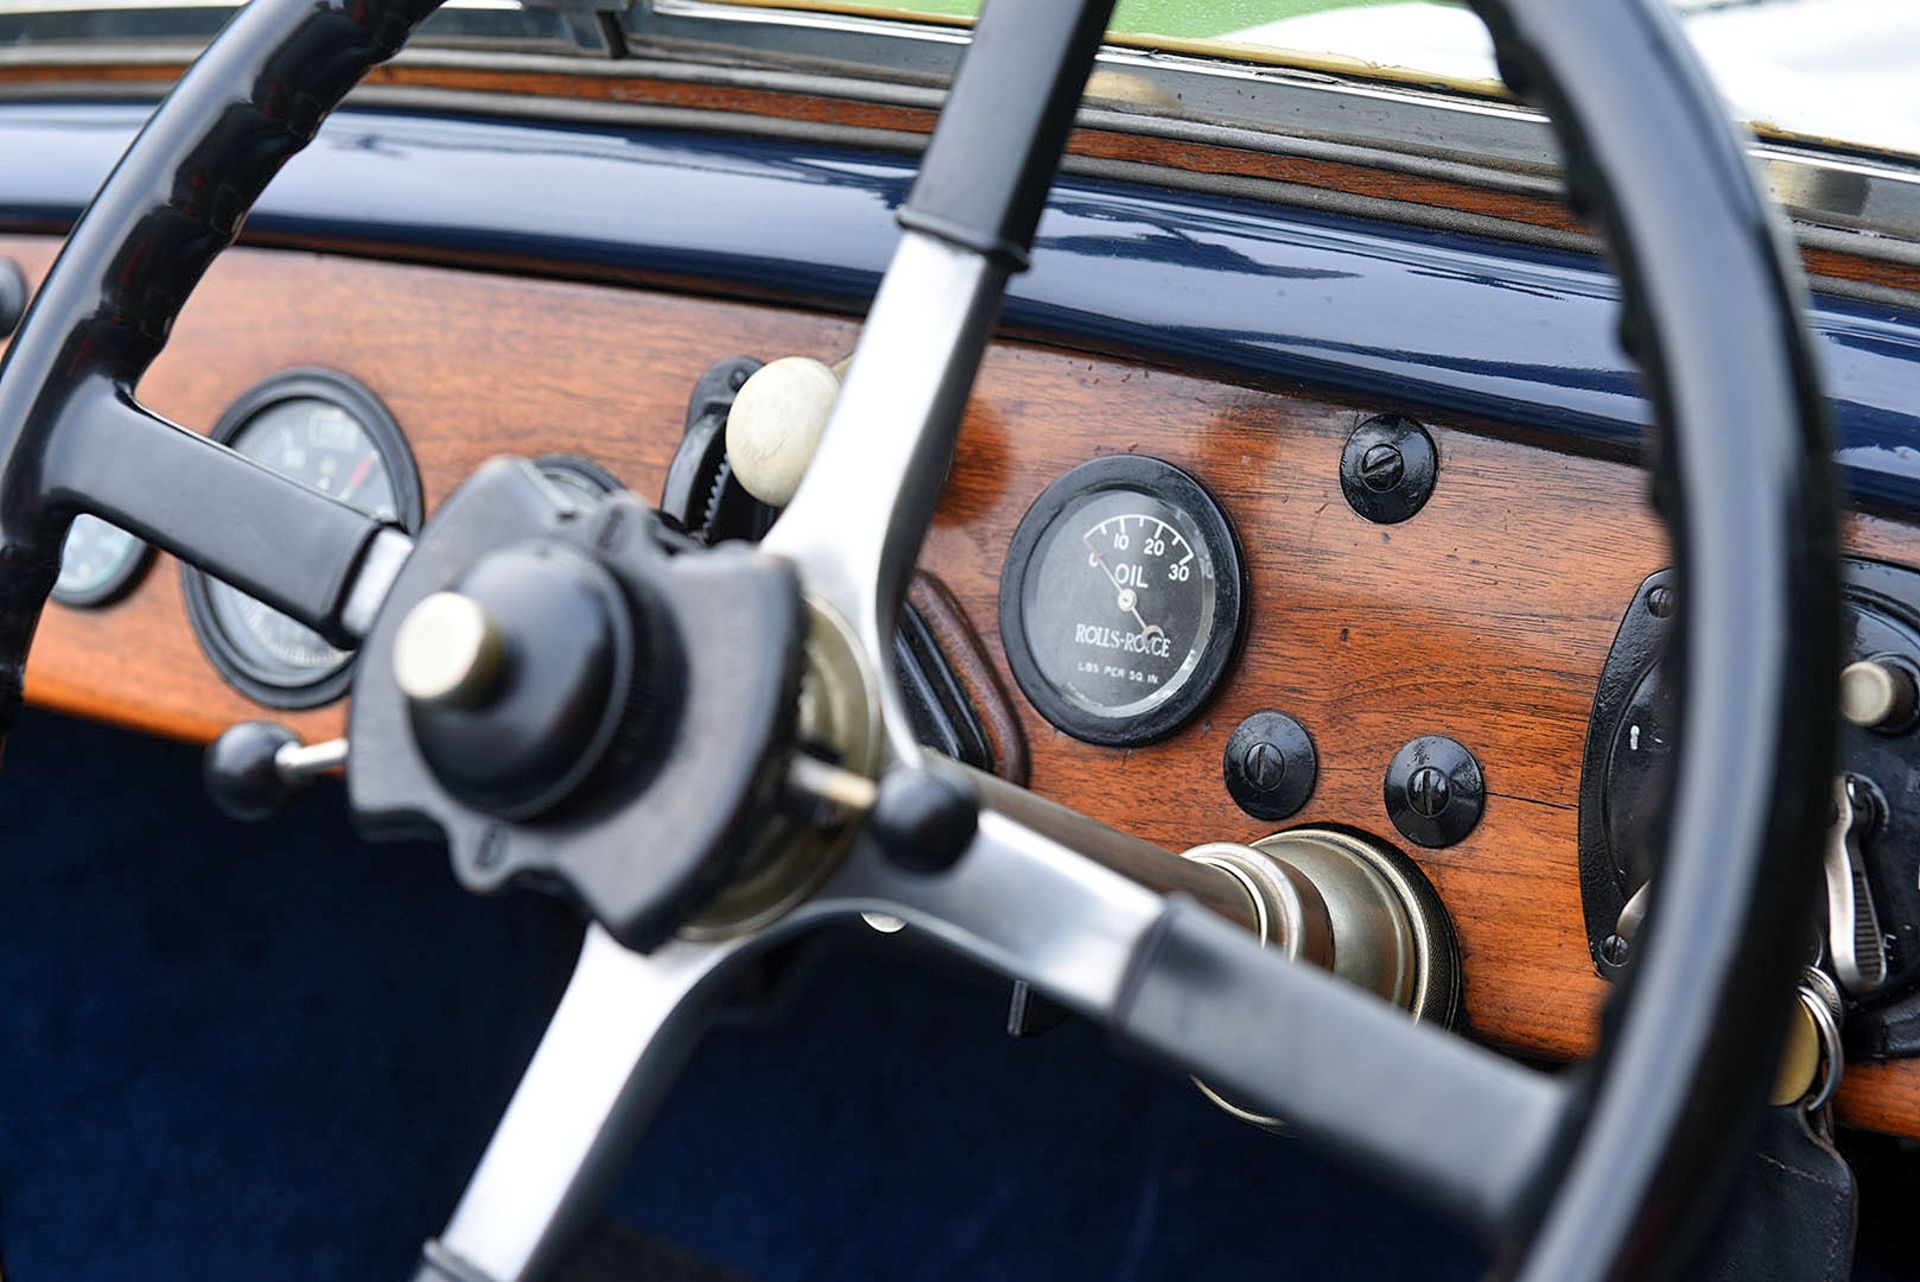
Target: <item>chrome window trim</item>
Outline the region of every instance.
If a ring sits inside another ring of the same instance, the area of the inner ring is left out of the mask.
[[[1131,78],[1178,108],[1104,106],[1086,111],[1084,123],[1149,135],[1291,154],[1311,154],[1316,143],[1389,169],[1425,174],[1442,165],[1454,179],[1531,194],[1558,194],[1559,155],[1545,115],[1524,105],[1391,81],[1376,81],[1304,67],[1248,62],[1111,45],[1100,54],[1099,67]],[[912,104],[935,107],[969,37],[963,27],[936,23],[697,0],[641,0],[624,19],[631,57],[685,59],[697,53],[758,63],[766,70],[833,72],[843,95],[885,101],[878,87],[935,89]],[[1773,194],[1799,221],[1920,243],[1920,160],[1868,152],[1818,149],[1760,137],[1750,149]],[[1873,256],[1870,240],[1855,250]]]
[[[1098,64],[1177,105],[1174,109],[1101,100],[1083,108],[1081,122],[1088,127],[1256,152],[1321,159],[1552,200],[1559,198],[1558,151],[1544,115],[1520,104],[1306,68],[1108,45]],[[936,23],[697,0],[642,0],[621,20],[570,7],[544,16],[563,19],[577,39],[568,43],[423,35],[400,59],[416,65],[484,66],[607,76],[635,75],[799,93],[934,110],[970,36],[966,28]],[[1816,149],[1765,137],[1750,148],[1772,194],[1792,212],[1803,243],[1911,265],[1920,249],[1920,162],[1883,154]],[[235,0],[172,0],[162,7],[129,0],[17,0],[0,10],[0,66],[164,63],[179,58],[181,42],[5,43],[5,26],[43,14],[129,10],[231,10]],[[502,14],[501,0],[448,0],[450,15]],[[606,43],[610,32],[623,38],[623,49]]]
[[[172,53],[202,47],[242,4],[240,0],[9,0],[0,6],[0,55],[60,50],[70,53],[102,45],[121,46],[134,41]],[[615,39],[599,14],[569,7],[525,8],[516,0],[447,0],[415,36],[415,48],[497,49],[578,57],[610,57],[616,52]],[[75,24],[98,24],[102,34],[74,35]],[[113,30],[116,19],[125,31]]]

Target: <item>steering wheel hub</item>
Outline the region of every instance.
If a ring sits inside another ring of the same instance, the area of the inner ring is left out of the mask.
[[[354,754],[348,789],[363,822],[375,832],[444,834],[461,881],[478,890],[528,882],[572,898],[631,948],[655,947],[756,864],[766,828],[779,817],[785,768],[797,727],[803,613],[792,571],[742,545],[707,550],[670,535],[652,513],[623,493],[584,513],[557,505],[535,467],[501,459],[483,468],[446,502],[411,557],[366,645],[349,728]],[[463,697],[420,698],[404,690],[399,675],[432,665],[408,648],[441,640],[481,652],[487,644],[433,627],[436,615],[472,615],[451,631],[497,633],[497,674]]]
[[[631,777],[646,768],[645,744],[670,737],[681,656],[653,611],[630,602],[611,573],[586,553],[559,539],[539,539],[493,551],[475,562],[452,590],[432,593],[411,609],[394,636],[394,678],[408,699],[413,737],[434,775],[452,796],[481,811],[508,820],[533,819],[563,804],[594,776],[618,736],[633,746],[624,764]]]

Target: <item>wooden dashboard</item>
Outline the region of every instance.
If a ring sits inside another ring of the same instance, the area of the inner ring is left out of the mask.
[[[1490,790],[1482,824],[1456,847],[1415,853],[1454,915],[1463,950],[1472,1031],[1498,1044],[1553,1057],[1579,1056],[1592,1045],[1603,986],[1588,960],[1577,879],[1576,832],[1581,755],[1595,682],[1633,588],[1667,559],[1638,469],[1430,423],[1442,464],[1433,500],[1407,524],[1377,527],[1354,515],[1341,494],[1337,467],[1345,438],[1370,407],[1237,386],[1009,342],[992,349],[979,379],[951,481],[922,559],[961,604],[1006,680],[995,615],[1000,566],[1018,519],[1041,490],[1068,467],[1105,452],[1149,452],[1197,474],[1215,491],[1242,533],[1251,581],[1250,631],[1240,660],[1203,716],[1161,744],[1129,751],[1090,747],[1056,732],[1019,698],[1037,791],[1172,849],[1266,834],[1230,801],[1220,777],[1223,740],[1244,715],[1270,707],[1298,717],[1313,734],[1321,761],[1318,788],[1293,823],[1339,822],[1394,836],[1381,799],[1388,759],[1418,734],[1447,733],[1474,749]],[[489,455],[574,451],[600,461],[644,497],[658,494],[696,376],[723,356],[805,354],[832,362],[852,349],[855,324],[800,312],[605,286],[553,282],[271,250],[235,249],[217,261],[141,390],[149,406],[203,430],[250,386],[290,366],[331,366],[372,388],[407,431],[431,507]],[[28,671],[28,697],[39,704],[194,741],[264,712],[222,683],[200,651],[185,616],[177,567],[162,557],[128,598],[100,611],[49,606]],[[1862,1126],[1920,1136],[1920,1062],[1849,1068],[1841,1115]],[[1920,563],[1920,529],[1854,516],[1846,540],[1860,554]],[[0,248],[37,280],[58,247],[50,238],[0,237]],[[281,716],[310,740],[342,731],[343,708]]]

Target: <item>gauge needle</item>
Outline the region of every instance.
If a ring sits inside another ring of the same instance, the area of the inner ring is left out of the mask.
[[[1137,607],[1137,595],[1122,584],[1107,565],[1102,555],[1092,544],[1090,540],[1083,538],[1083,543],[1088,549],[1093,563],[1099,567],[1119,593],[1117,605],[1122,611],[1131,613],[1140,627],[1142,638],[1157,633],[1164,636],[1164,630],[1157,625],[1146,624]]]
[[[349,499],[366,480],[371,473],[375,460],[371,454],[363,457],[358,465],[350,476],[346,485],[337,497],[342,501]]]

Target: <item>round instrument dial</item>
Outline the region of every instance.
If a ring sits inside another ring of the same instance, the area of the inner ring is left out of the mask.
[[[1242,566],[1231,524],[1215,499],[1191,476],[1160,460],[1129,455],[1099,459],[1074,469],[1048,488],[1023,519],[1012,545],[1001,584],[1001,628],[1011,667],[1026,696],[1054,725],[1082,739],[1099,744],[1134,745],[1161,737],[1191,717],[1217,686],[1235,650],[1243,615]]]
[[[64,544],[59,574],[52,592],[53,600],[72,607],[98,607],[122,597],[137,581],[152,559],[152,547],[110,523],[89,515],[75,517]]]
[[[223,419],[214,436],[274,471],[382,520],[417,529],[422,511],[418,478],[398,427],[370,392],[340,375],[315,370],[276,378],[249,393]],[[351,655],[328,644],[319,634],[234,588],[187,567],[183,574],[190,614],[205,649],[227,680],[259,702],[278,707],[312,707],[340,696],[348,685]]]

